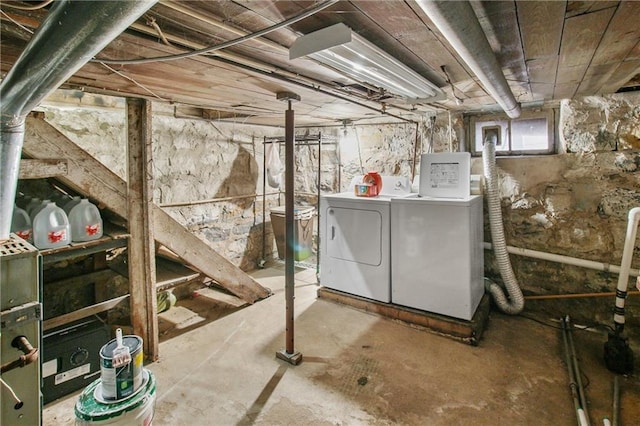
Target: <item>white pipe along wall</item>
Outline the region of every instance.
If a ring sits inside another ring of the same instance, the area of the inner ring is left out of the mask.
[[[554,262],[591,269],[620,274],[622,268],[619,266],[606,263],[567,256],[511,246],[507,246],[507,251],[512,254]],[[640,277],[640,269],[628,269],[628,275],[631,276]],[[484,243],[484,248],[488,250],[492,250],[492,244],[487,242]]]
[[[621,263],[621,269],[618,281],[614,314],[614,320],[616,331],[622,332],[625,321],[624,310],[624,306],[628,288],[629,274],[637,233],[638,223],[640,219],[640,206],[630,210],[628,216],[628,223],[626,236]]]

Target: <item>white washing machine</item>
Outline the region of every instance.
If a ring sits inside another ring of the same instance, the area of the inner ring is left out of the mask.
[[[483,218],[482,197],[477,195],[460,198],[444,198],[422,197],[414,193],[410,197],[391,200],[391,239],[392,303],[470,321],[484,293]]]
[[[355,295],[388,303],[391,299],[391,267],[390,202],[392,198],[410,195],[410,181],[406,178],[383,176],[382,195],[375,197],[357,197],[353,191],[330,195],[322,196],[320,204],[320,281],[323,286]]]

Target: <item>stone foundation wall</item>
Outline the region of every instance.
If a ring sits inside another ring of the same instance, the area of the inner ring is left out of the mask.
[[[284,194],[267,184],[263,192],[264,137],[284,136],[284,129],[223,123],[173,117],[167,107],[153,104],[153,166],[155,182],[154,201],[188,229],[243,270],[255,269],[260,262],[277,256],[269,211],[272,206],[284,205]],[[325,143],[321,148],[321,189],[324,194],[345,190],[353,177],[370,170],[377,170],[384,174],[411,175],[416,129],[414,124],[382,124],[374,126],[349,127],[346,132],[340,127],[297,129],[297,136],[320,135]],[[50,105],[42,107],[47,121],[121,177],[126,180],[126,130],[124,102],[109,100],[107,108]],[[295,148],[295,172],[296,204],[317,206],[318,144],[301,144]],[[284,144],[279,144],[280,159],[284,165]],[[263,231],[267,238],[263,247]]]
[[[564,101],[561,106],[560,138],[569,153],[547,156],[498,158],[497,162],[507,243],[514,246],[618,265],[621,261],[629,210],[640,205],[640,151],[638,144],[640,133],[640,96],[635,93],[599,98],[587,98],[575,101]],[[618,278],[616,274],[589,271],[582,268],[563,266],[541,261],[512,256],[517,265],[515,269],[525,289],[534,293],[572,293],[613,290]],[[471,173],[481,173],[482,167],[480,160],[475,160]],[[633,268],[640,268],[640,256],[634,256]],[[489,256],[488,273],[497,273]],[[490,239],[488,225],[485,229],[485,241]],[[611,136],[616,133],[607,129],[617,129],[617,139]]]
[[[615,264],[620,264],[628,210],[640,204],[640,94],[622,94],[603,98],[589,98],[562,102],[559,135],[563,154],[546,156],[499,158],[497,162],[500,179],[505,229],[509,245]],[[268,211],[270,207],[285,203],[277,188],[266,187],[265,255],[262,242],[263,220],[262,185],[264,148],[262,143],[264,136],[284,136],[284,129],[173,118],[154,104],[153,128],[155,188],[155,201],[190,230],[243,269],[251,269],[275,250]],[[353,177],[373,169],[385,174],[411,176],[419,173],[419,156],[431,146],[434,153],[465,145],[462,116],[442,113],[419,124],[387,124],[298,129],[300,135],[322,135],[327,141],[320,150],[322,193],[345,191]],[[125,128],[123,107],[104,109],[74,109],[50,106],[45,108],[47,120],[121,176],[125,176]],[[512,256],[517,275],[526,293],[588,292],[614,289],[617,275],[520,257]],[[296,179],[297,203],[315,205],[319,154],[317,144],[296,147]],[[491,254],[487,253],[487,275],[498,276]],[[474,159],[472,173],[482,174],[481,160]],[[640,268],[640,256],[635,255],[633,267]],[[488,225],[485,229],[485,240],[490,241]],[[284,163],[284,146],[279,148]]]

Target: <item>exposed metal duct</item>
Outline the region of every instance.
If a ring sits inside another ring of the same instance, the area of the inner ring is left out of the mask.
[[[8,238],[10,231],[24,131],[26,115],[34,108],[51,92],[57,88],[152,6],[157,0],[117,1],[82,1],[60,0],[54,3],[48,15],[14,65],[0,85],[0,97],[2,101],[0,111],[0,240]]]
[[[478,78],[484,87],[510,118],[520,117],[521,109],[512,92],[501,69],[500,65],[482,29],[473,9],[468,1],[439,1],[417,0],[418,4]]]

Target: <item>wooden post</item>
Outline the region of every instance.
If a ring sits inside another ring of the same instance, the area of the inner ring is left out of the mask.
[[[128,259],[131,317],[134,333],[143,339],[146,358],[152,362],[158,359],[158,324],[157,313],[155,257],[155,246],[153,228],[153,184],[151,124],[151,102],[146,100],[128,98],[127,103],[128,149],[128,171],[127,190],[128,224],[130,236],[128,248]]]

